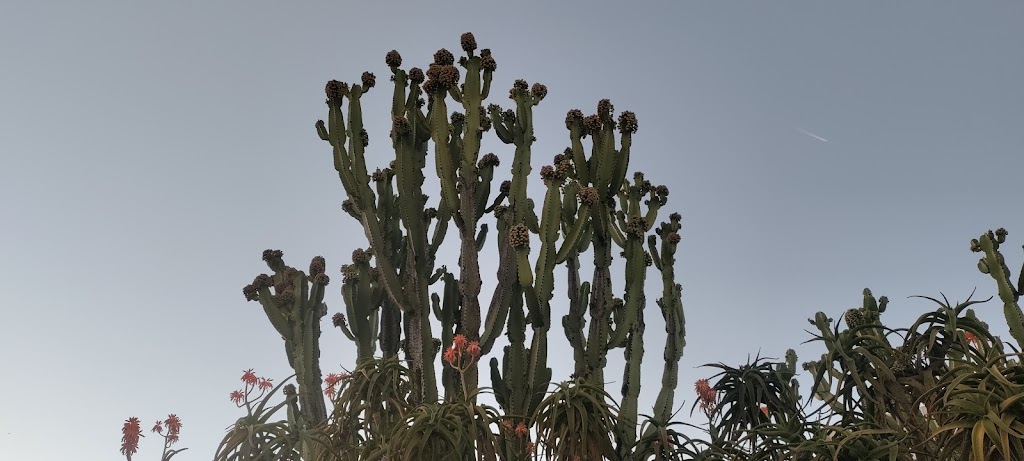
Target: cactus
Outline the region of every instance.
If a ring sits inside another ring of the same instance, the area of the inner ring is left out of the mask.
[[[313,427],[325,421],[327,417],[326,407],[321,394],[321,379],[319,338],[321,333],[320,320],[328,311],[323,299],[330,278],[325,272],[325,260],[319,256],[312,259],[308,275],[284,263],[282,250],[265,250],[262,258],[275,275],[260,274],[242,291],[248,301],[259,301],[271,323],[284,340],[288,363],[294,369],[298,386],[299,422]]]
[[[555,300],[555,282],[563,265],[568,279],[568,305],[559,314],[575,360],[573,389],[591,389],[594,396],[606,396],[604,370],[610,352],[622,347],[626,362],[613,436],[618,454],[625,457],[637,441],[638,405],[644,348],[647,270],[652,265],[661,273],[662,295],[658,302],[667,332],[662,381],[655,409],[656,418],[669,420],[685,340],[681,298],[674,269],[680,226],[678,213],[657,228],[658,210],[667,203],[668,188],[653,185],[639,172],[627,177],[633,135],[638,127],[636,115],[626,110],[616,118],[610,100],[599,100],[594,116],[571,109],[566,118],[570,146],[538,171],[545,195],[536,203],[526,194],[533,170],[534,112],[549,92],[543,84],[516,80],[508,92],[513,108],[487,103],[497,65],[489,49],[477,49],[475,37],[468,33],[461,36],[462,57],[441,48],[426,70],[403,67],[402,56],[394,49],[384,57],[393,81],[390,136],[395,159],[386,167],[368,170],[368,133],[363,129],[362,97],[377,85],[375,75],[365,71],[356,85],[330,80],[325,87],[328,118],[314,124],[319,137],[330,145],[335,169],[346,195],[342,210],[360,223],[369,247],[354,251],[351,263],[342,266],[341,290],[345,308],[332,316],[333,323],[356,346],[357,368],[363,372],[402,355],[408,370],[410,404],[433,405],[437,400],[474,402],[480,389],[476,360],[459,369],[442,360],[439,391],[435,371],[439,348],[459,338],[478,344],[480,354],[488,355],[492,390],[506,418],[529,428],[553,378],[547,359],[553,313],[563,305]],[[314,383],[310,348],[292,345],[313,336],[289,337],[285,314],[267,307],[267,315],[284,337],[301,386]],[[512,150],[509,180],[495,185],[495,171],[502,163],[494,153],[481,154],[482,138],[489,131]],[[489,246],[497,249],[498,268],[489,303],[484,307],[479,257]],[[295,296],[295,303],[316,307],[298,321],[306,329],[323,315],[323,287],[314,283],[313,289]],[[437,251],[447,239],[449,223],[455,223],[459,252],[457,271],[435,265]],[[613,254],[620,254],[627,264],[621,290],[616,294],[611,270]],[[430,155],[440,192],[433,201],[423,193]],[[592,251],[595,269],[587,282],[580,272],[580,260]],[[279,296],[260,284],[258,298],[273,308]],[[504,333],[509,341],[500,354],[491,354],[498,337]],[[321,257],[309,278],[326,281]],[[590,138],[589,154],[584,150],[584,138]],[[660,249],[651,229],[661,236]]]
[[[990,230],[978,238],[971,241],[971,250],[985,255],[978,261],[978,268],[982,273],[990,275],[996,282],[998,290],[998,295],[1003,304],[1004,315],[1012,337],[1017,341],[1019,347],[1024,347],[1024,316],[1018,303],[1021,294],[1024,289],[1024,266],[1021,270],[1016,288],[1011,279],[1011,274],[999,249],[1000,245],[1005,242],[1008,233],[1004,228],[999,228],[994,232]]]

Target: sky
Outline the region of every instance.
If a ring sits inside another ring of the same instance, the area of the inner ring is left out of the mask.
[[[266,268],[259,257],[265,248],[283,249],[286,262],[302,269],[314,255],[325,256],[331,276],[365,240],[359,225],[339,209],[345,194],[313,122],[326,116],[323,87],[330,78],[353,82],[366,70],[376,73],[379,87],[363,98],[373,168],[390,161],[386,51],[398,49],[408,66],[426,66],[437,48],[459,49],[459,34],[470,30],[498,61],[493,102],[510,107],[502,92],[517,78],[546,84],[550,94],[536,109],[535,171],[568,144],[564,113],[575,107],[591,114],[602,97],[639,116],[630,168],[671,189],[665,212],[681,212],[684,226],[676,263],[688,327],[676,403],[686,402],[680,420],[698,423],[689,413],[695,380],[715,373],[705,363],[744,364],[749,354],[776,357],[795,347],[803,362],[822,353],[804,330],[817,310],[836,318],[859,303],[865,286],[891,300],[885,323],[904,327],[934,305],[913,295],[985,298],[996,293],[993,281],[979,272],[968,242],[989,229],[1008,228],[1007,263],[1015,273],[1021,265],[1024,223],[1020,208],[1024,145],[1024,7],[1021,2],[633,2],[472,2],[138,2],[7,2],[0,18],[0,207],[3,218],[0,305],[0,460],[119,459],[120,427],[132,415],[147,425],[174,412],[183,421],[179,461],[210,459],[226,428],[243,414],[227,398],[247,368],[278,382],[290,374],[282,344],[257,303],[246,303],[240,289]],[[660,381],[662,328],[655,300],[660,288],[653,282],[648,304],[641,414],[649,410]],[[326,373],[353,367],[354,348],[328,319],[343,306],[337,283],[328,293],[321,362]],[[1006,335],[997,300],[975,307],[981,317]],[[153,434],[142,441],[137,460],[158,459],[162,445]],[[483,147],[503,159],[506,176],[513,152],[491,136]],[[612,352],[608,387],[615,393],[621,380],[621,355]],[[567,379],[572,365],[553,360],[555,381]],[[485,281],[494,269],[493,241],[482,261]],[[455,245],[449,245],[441,261],[455,268]]]

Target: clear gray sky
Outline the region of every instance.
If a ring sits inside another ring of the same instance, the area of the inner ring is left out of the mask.
[[[620,2],[419,3],[412,7],[393,2],[7,2],[0,18],[0,206],[4,263],[0,265],[0,460],[119,459],[120,425],[132,415],[148,425],[175,412],[183,421],[180,461],[209,459],[226,427],[242,414],[227,399],[247,367],[278,381],[290,373],[281,341],[256,303],[245,303],[240,289],[265,268],[260,251],[276,247],[298,268],[322,253],[333,273],[363,241],[362,232],[338,207],[344,197],[326,145],[317,138],[312,123],[326,115],[323,88],[326,79],[356,80],[364,69],[377,73],[381,86],[364,98],[374,167],[389,160],[386,51],[397,48],[408,65],[426,66],[436,48],[458,49],[459,34],[471,30],[499,61],[494,102],[509,106],[502,93],[517,77],[547,84],[550,94],[537,110],[536,168],[567,145],[563,115],[576,106],[591,114],[600,97],[639,115],[633,167],[672,189],[667,212],[680,211],[685,219],[678,268],[689,330],[678,395],[690,407],[693,381],[713,372],[698,365],[721,360],[736,366],[757,351],[776,357],[808,338],[806,319],[821,309],[835,317],[858,304],[864,286],[892,299],[888,322],[902,327],[932,305],[906,296],[946,294],[961,301],[976,285],[983,298],[995,293],[993,282],[978,272],[967,242],[989,228],[1008,227],[1007,260],[1015,272],[1021,265],[1024,223],[1020,208],[1024,144],[1024,6],[1021,2],[639,2],[627,8]],[[656,393],[661,366],[661,325],[653,291],[649,296],[644,398]],[[328,373],[352,365],[355,348],[325,321],[323,367]],[[999,332],[1005,329],[997,302],[977,309]],[[143,440],[138,460],[158,459],[161,445],[152,435]],[[484,148],[509,162],[513,150],[491,140]],[[332,314],[343,306],[335,284],[327,300]],[[801,361],[813,359],[821,349],[801,346]],[[555,380],[568,378],[569,367],[556,364]],[[493,250],[484,269],[493,274]]]

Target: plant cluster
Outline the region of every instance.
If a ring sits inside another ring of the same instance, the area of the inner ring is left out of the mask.
[[[281,339],[296,383],[275,385],[247,370],[230,400],[247,409],[218,446],[215,460],[691,460],[1024,460],[1024,370],[1018,350],[994,335],[969,307],[982,301],[953,304],[928,297],[940,306],[906,328],[890,328],[883,319],[889,301],[864,289],[860,307],[845,310],[838,321],[819,311],[811,321],[813,338],[826,352],[801,367],[814,379],[807,399],[800,395],[796,352],[789,350],[782,361],[758,357],[743,365],[707,364],[719,373],[696,382],[691,414],[699,407],[707,422],[696,425],[675,420],[678,368],[685,344],[685,323],[675,267],[682,217],[676,212],[658,221],[670,191],[639,172],[627,174],[638,117],[601,99],[590,116],[575,108],[566,114],[567,147],[538,171],[544,195],[536,202],[526,194],[533,173],[534,110],[549,93],[545,85],[516,80],[508,91],[511,108],[487,103],[498,62],[467,33],[461,36],[461,56],[439,49],[426,69],[403,66],[403,57],[394,49],[385,56],[392,83],[390,137],[393,161],[375,168],[368,164],[369,135],[363,124],[362,98],[378,85],[375,74],[365,71],[356,84],[330,80],[325,87],[328,117],[314,124],[319,137],[328,144],[346,198],[341,209],[360,224],[367,241],[339,271],[343,310],[332,315],[330,323],[355,345],[356,361],[351,372],[323,375],[320,366],[321,319],[329,312],[324,300],[330,282],[324,257],[313,257],[306,272],[285,263],[282,250],[262,252],[270,273],[257,275],[243,290],[244,298],[258,303]],[[972,241],[970,249],[983,255],[977,267],[996,281],[1005,317],[1018,348],[1024,343],[1024,317],[1017,302],[1024,287],[1024,270],[1015,285],[1000,249],[1008,233],[1001,228]],[[649,275],[656,274],[661,296],[655,301],[666,328],[661,377],[651,414],[639,413],[641,378]],[[548,341],[560,329],[571,347],[573,374],[554,383]],[[498,262],[492,291],[485,300],[479,259],[489,251]],[[622,353],[624,368],[616,396],[607,387],[606,367],[612,353]],[[437,253],[447,239],[458,248],[458,270],[437,265]],[[122,451],[129,459],[138,447],[138,420],[125,425]],[[494,153],[482,154],[483,139],[489,132],[510,151],[504,162]],[[441,193],[433,200],[423,192],[430,162]],[[565,298],[555,301],[556,277],[566,286]],[[491,393],[498,407],[481,403],[480,393]],[[616,277],[611,267],[618,256],[626,269]],[[502,334],[508,342],[500,351],[494,345]],[[499,182],[503,162],[511,179]]]

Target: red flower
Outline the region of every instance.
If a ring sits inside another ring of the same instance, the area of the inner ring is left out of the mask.
[[[474,359],[480,356],[481,352],[481,349],[478,341],[473,341],[468,343],[466,350],[469,356]]]
[[[461,334],[456,334],[453,339],[453,348],[458,352],[456,353],[461,353],[465,348],[467,344],[467,340],[465,336]]]
[[[526,437],[528,434],[528,430],[524,423],[520,422],[515,428],[515,434],[519,437]]]
[[[230,397],[231,401],[235,403],[236,405],[240,405],[245,397],[242,391],[236,390],[231,392]]]
[[[707,379],[700,379],[695,382],[695,389],[702,409],[706,414],[712,409],[717,400],[717,394],[714,388],[712,387]]]
[[[770,415],[769,414],[769,410],[767,406],[768,405],[762,404],[760,406],[760,411],[766,416]]]
[[[272,379],[262,378],[259,381],[258,386],[260,390],[265,390],[269,389],[273,387],[271,380]]]
[[[179,418],[174,414],[170,414],[164,422],[168,428],[167,438],[170,443],[178,442],[181,426],[181,422]]]
[[[126,455],[128,461],[131,461],[132,455],[138,451],[139,438],[142,437],[140,425],[140,420],[136,417],[132,417],[125,421],[122,431],[123,434],[122,441],[121,453]]]
[[[445,350],[443,357],[443,359],[447,362],[452,366],[455,367],[457,363],[459,358],[459,354],[456,350],[454,346]]]
[[[344,379],[344,376],[336,373],[331,373],[324,379],[324,383],[329,387],[333,387],[339,382]]]
[[[256,384],[258,379],[254,373],[252,368],[245,371],[241,379],[244,382],[249,385],[253,385]]]
[[[152,432],[158,433],[162,433],[163,429],[161,421],[157,421],[153,427],[151,431]]]
[[[972,332],[966,331],[964,332],[965,336],[965,339],[970,343],[976,346],[976,347],[980,344],[980,340]]]

